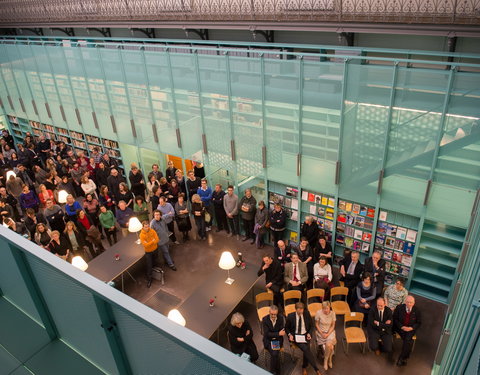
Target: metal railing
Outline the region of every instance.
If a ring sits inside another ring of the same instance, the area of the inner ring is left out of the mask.
[[[220,22],[243,21],[281,21],[285,22],[304,21],[369,22],[427,23],[480,24],[480,0],[85,0],[81,1],[71,0],[5,0],[0,2],[0,22],[7,25],[24,24],[52,24],[67,21],[86,24],[90,22],[181,21],[215,21]]]

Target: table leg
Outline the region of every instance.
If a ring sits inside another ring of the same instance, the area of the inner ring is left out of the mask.
[[[126,271],[126,272],[135,283],[136,283],[136,279],[134,278],[133,277],[129,271]]]
[[[123,293],[124,291],[124,277],[122,272],[121,276],[122,290]]]

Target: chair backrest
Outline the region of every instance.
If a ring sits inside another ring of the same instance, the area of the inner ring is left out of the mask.
[[[348,323],[352,323],[352,325],[356,323],[359,323],[360,328],[361,326],[364,318],[364,314],[363,313],[355,312],[351,312],[344,315],[344,327],[347,328]]]
[[[271,305],[273,302],[273,293],[264,292],[256,295],[255,298],[257,306],[258,308],[258,304],[262,302],[268,301]]]
[[[301,299],[302,292],[297,290],[292,290],[284,292],[283,296],[284,302],[284,306],[289,299],[295,299],[298,301],[302,300]]]
[[[325,289],[315,288],[307,291],[307,304],[308,304],[310,299],[313,298],[319,298],[321,303],[322,300],[323,301],[325,294]]]
[[[335,288],[331,288],[330,291],[331,301],[333,298],[334,297],[339,296],[343,296],[346,298],[348,295],[348,288],[344,287],[333,287]]]

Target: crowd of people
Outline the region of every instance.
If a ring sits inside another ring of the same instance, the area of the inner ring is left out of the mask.
[[[177,270],[169,250],[169,244],[180,244],[175,233],[180,233],[184,243],[194,238],[202,242],[215,224],[216,232],[225,231],[227,236],[246,241],[260,249],[264,247],[269,233],[274,245],[273,255],[265,254],[258,275],[265,274],[266,288],[274,294],[274,304],[262,322],[264,347],[271,353],[271,372],[280,373],[279,351],[285,336],[302,351],[304,374],[309,363],[320,374],[308,342],[314,338],[324,351],[324,368],[332,367],[336,316],[328,301],[333,283],[333,251],[327,238],[310,215],[306,217],[301,229],[301,239],[297,245],[284,240],[287,214],[281,205],[276,203],[270,212],[263,201],[257,202],[249,188],[240,199],[230,185],[225,192],[220,184],[210,187],[200,162],[185,175],[170,160],[164,174],[156,163],[147,175],[133,162],[128,173],[129,185],[116,160],[94,148],[88,157],[81,151],[75,151],[63,142],[27,133],[23,143],[16,144],[7,130],[2,131],[0,159],[0,216],[4,225],[66,261],[78,255],[88,261],[105,251],[102,239],[106,239],[110,247],[118,241],[118,232],[127,237],[130,218],[137,217],[143,225],[139,237],[145,251],[147,287],[151,287],[153,269],[161,252],[167,266],[173,271]],[[396,365],[405,365],[411,351],[414,335],[421,323],[421,316],[413,297],[408,295],[403,280],[398,279],[395,284],[384,288],[385,264],[380,252],[375,251],[362,265],[357,252],[346,253],[339,265],[340,279],[348,289],[348,302],[352,310],[364,313],[370,348],[379,355],[380,349],[392,355],[392,332],[397,332],[403,340],[403,347]],[[326,291],[322,306],[312,321],[302,302],[297,303],[294,312],[285,317],[281,315],[284,290],[305,290],[317,287]],[[247,353],[253,362],[259,357],[253,339],[253,330],[240,314],[233,314],[229,331],[231,347],[236,354]],[[191,216],[195,222],[196,236],[191,237],[192,225]],[[61,195],[66,195],[65,202],[58,202]]]

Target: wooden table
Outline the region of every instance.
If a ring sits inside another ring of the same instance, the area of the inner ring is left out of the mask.
[[[186,321],[186,327],[206,338],[209,338],[214,335],[218,328],[228,317],[238,304],[253,287],[259,278],[257,274],[259,266],[247,262],[245,270],[236,267],[230,271],[230,277],[235,280],[233,284],[229,285],[225,283],[227,276],[227,271],[217,268],[209,275],[207,279],[196,288],[190,297],[185,300],[178,308]],[[215,306],[210,308],[209,304],[209,299],[216,297]]]
[[[140,244],[136,244],[137,235],[129,234],[128,236],[122,239],[95,258],[88,263],[88,267],[85,272],[97,278],[102,281],[107,282],[111,281],[121,276],[122,284],[122,292],[124,289],[124,283],[123,276],[126,272],[136,283],[136,281],[128,271],[131,267],[144,257],[145,252],[144,247]],[[115,260],[115,254],[120,254],[120,260]]]

